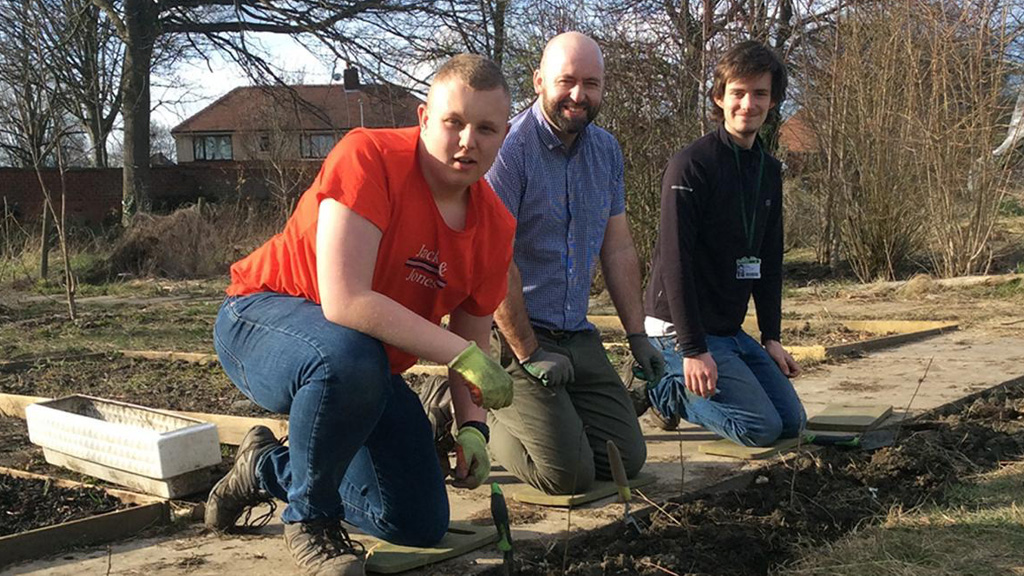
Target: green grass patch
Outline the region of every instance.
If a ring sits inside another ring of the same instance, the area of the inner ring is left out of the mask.
[[[1024,508],[1024,462],[1018,462],[1003,469],[977,477],[950,490],[945,504],[913,513],[892,512],[882,525],[867,527],[827,547],[808,548],[800,562],[775,573],[793,576],[984,576],[1024,574]]]

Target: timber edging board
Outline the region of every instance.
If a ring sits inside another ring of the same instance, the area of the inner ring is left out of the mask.
[[[169,504],[159,499],[114,489],[100,488],[123,502],[139,504],[133,507],[5,536],[0,538],[0,567],[27,560],[37,559],[58,553],[69,548],[104,543],[131,536],[153,525],[169,523]],[[88,487],[83,484],[7,468],[0,467],[0,473],[21,478],[48,480],[58,486],[77,488]]]

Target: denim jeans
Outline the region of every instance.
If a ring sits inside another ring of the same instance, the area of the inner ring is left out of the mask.
[[[690,422],[744,446],[767,446],[779,439],[796,437],[803,428],[806,420],[805,412],[793,386],[762,346],[741,330],[732,336],[706,336],[708,349],[717,365],[718,379],[715,394],[706,400],[686,388],[682,368],[682,358],[676,347],[676,338],[672,336],[650,338],[652,343],[661,351],[666,362],[666,372],[661,382],[648,388],[648,396],[655,408],[665,417],[676,414]]]
[[[344,519],[366,533],[397,544],[417,546],[433,545],[446,533],[449,519],[448,497],[433,444],[429,422],[419,400],[399,375],[391,375],[388,360],[380,340],[327,321],[320,306],[305,299],[273,293],[259,293],[241,297],[229,297],[221,307],[214,327],[214,340],[219,359],[231,381],[252,401],[270,411],[289,415],[288,446],[277,446],[260,458],[257,467],[261,486],[273,496],[288,503],[281,517],[287,523],[324,519]]]

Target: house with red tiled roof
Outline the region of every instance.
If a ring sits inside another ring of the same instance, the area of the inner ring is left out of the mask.
[[[818,135],[814,128],[806,110],[801,109],[783,122],[779,129],[779,150],[784,154],[787,171],[792,175],[800,174],[805,171],[812,160],[821,153],[821,147]]]
[[[394,127],[411,126],[417,123],[416,109],[422,101],[404,88],[388,84],[360,85],[355,69],[347,69],[344,84],[239,87],[232,90],[213,103],[172,129],[179,163],[222,161],[290,161],[303,159],[318,160],[323,159],[345,132],[357,127]]]
[[[803,154],[820,152],[817,134],[810,125],[806,110],[800,109],[788,119],[783,122],[779,130],[779,146],[788,152]]]

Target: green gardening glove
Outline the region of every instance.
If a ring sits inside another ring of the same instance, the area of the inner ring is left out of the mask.
[[[486,447],[486,441],[483,433],[471,426],[462,426],[456,436],[456,464],[453,484],[458,487],[473,489],[484,483],[489,475],[490,469],[489,459]]]
[[[513,396],[512,379],[499,364],[479,349],[475,342],[471,341],[469,346],[465,349],[448,364],[449,368],[462,376],[466,383],[475,404],[486,409],[496,409],[505,407],[511,404]]]

